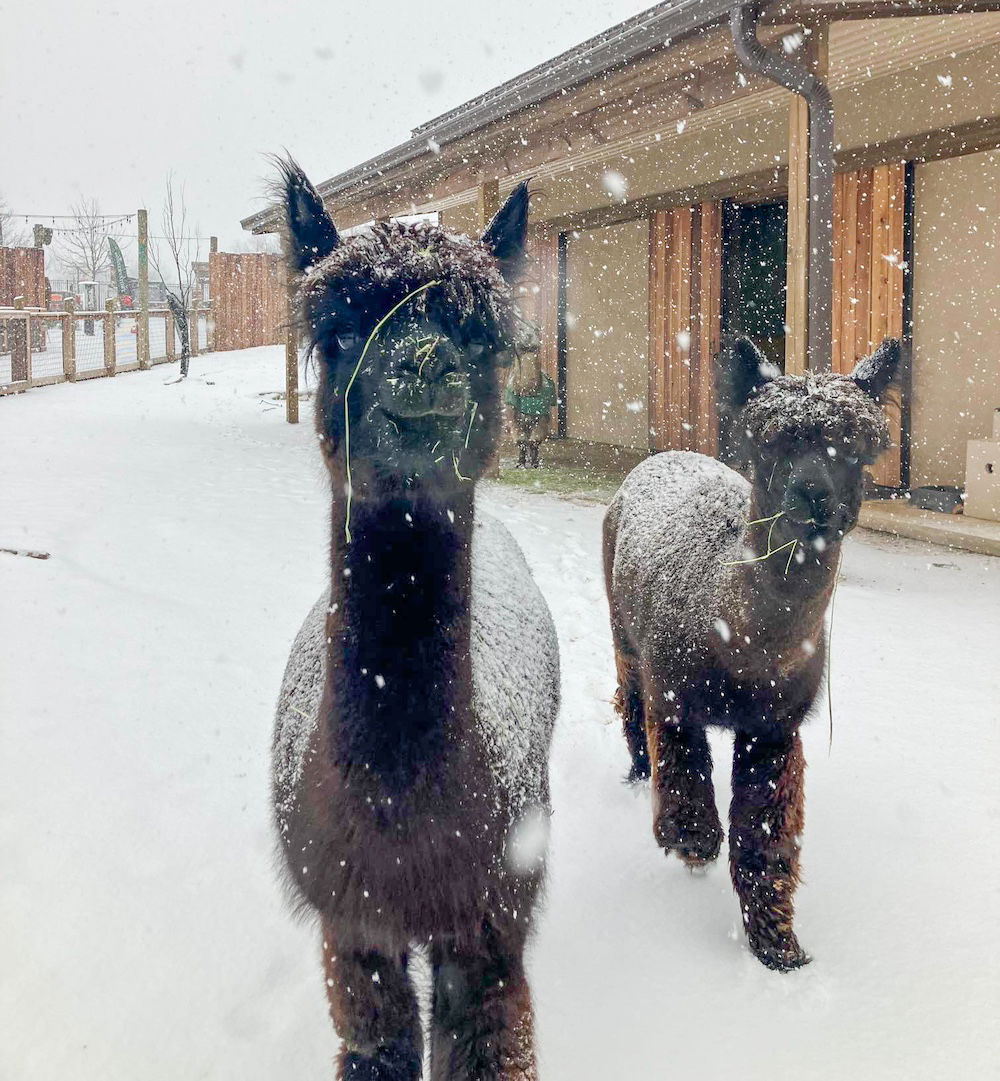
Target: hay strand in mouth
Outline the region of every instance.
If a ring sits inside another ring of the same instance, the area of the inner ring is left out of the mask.
[[[829,614],[829,630],[827,639],[826,675],[828,706],[828,719],[829,723],[828,742],[828,754],[832,753],[833,723],[832,698],[832,647],[834,604],[839,583],[843,556],[842,549],[839,554],[830,603]]]
[[[460,471],[458,463],[458,456],[454,452],[452,455],[454,471],[458,479],[462,481],[471,481],[473,478],[464,476]]]
[[[465,449],[468,449],[472,429],[478,407],[478,402],[472,402],[472,410],[467,431],[464,445]]]
[[[358,361],[345,388],[344,396],[345,454],[347,485],[346,496],[345,539],[347,543],[351,543],[352,539],[350,528],[353,488],[351,465],[350,438],[350,420],[348,410],[349,394],[363,365],[370,347],[382,328],[398,310],[414,297],[432,287],[441,284],[441,279],[435,279],[416,288],[407,294],[382,317],[368,336]]]
[[[772,549],[772,536],[777,521],[784,515],[785,511],[780,511],[771,516],[747,522],[748,527],[770,523],[766,541],[767,545],[767,552],[762,555],[754,556],[749,558],[729,561],[720,561],[721,566],[732,566],[762,562],[783,551],[790,550],[784,572],[787,576],[793,558],[797,550],[799,541],[794,539]]]

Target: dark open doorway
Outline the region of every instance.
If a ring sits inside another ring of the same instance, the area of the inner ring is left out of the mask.
[[[724,205],[723,240],[722,333],[748,336],[778,369],[784,370],[787,224],[787,204],[783,201],[754,205],[743,205],[730,202]]]

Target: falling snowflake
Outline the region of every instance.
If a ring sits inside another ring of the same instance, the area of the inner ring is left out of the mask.
[[[627,182],[625,177],[619,172],[612,170],[606,170],[602,177],[602,184],[606,192],[613,198],[624,203],[627,197]]]

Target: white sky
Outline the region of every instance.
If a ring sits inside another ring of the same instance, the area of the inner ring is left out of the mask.
[[[77,196],[96,196],[106,214],[148,206],[154,233],[167,171],[185,184],[189,211],[200,235],[218,234],[223,249],[245,238],[238,220],[264,205],[265,153],[288,148],[317,182],[406,139],[411,128],[651,5],[648,0],[572,0],[555,6],[535,0],[508,0],[503,5],[463,0],[423,0],[418,4],[396,0],[245,0],[241,3],[185,0],[96,3],[65,0],[0,0],[0,192],[13,212],[64,214]]]

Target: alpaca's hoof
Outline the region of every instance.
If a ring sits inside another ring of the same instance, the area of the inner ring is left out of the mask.
[[[791,934],[775,942],[750,941],[750,948],[761,963],[773,971],[789,972],[809,964],[813,959],[800,946],[795,935]]]
[[[666,853],[675,852],[685,865],[691,868],[700,868],[715,860],[719,853],[723,836],[720,824],[712,822],[703,822],[681,825],[669,819],[662,819],[656,823],[655,832],[658,843],[665,849]]]

